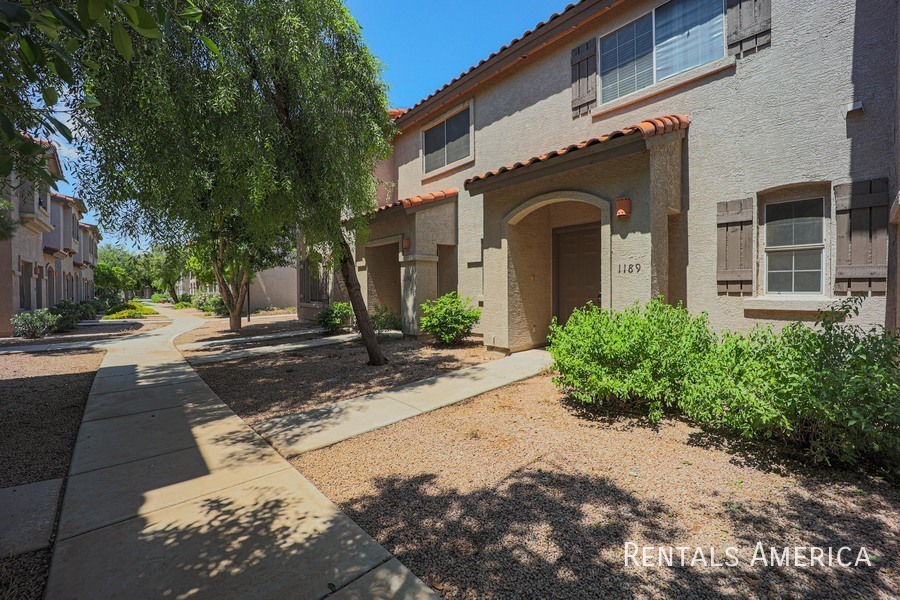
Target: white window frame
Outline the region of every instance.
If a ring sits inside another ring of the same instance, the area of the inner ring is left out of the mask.
[[[727,16],[725,0],[722,0],[723,27],[722,36],[722,55],[715,59],[661,79],[657,79],[656,13],[657,9],[673,0],[663,0],[656,3],[650,11],[623,23],[619,24],[597,37],[597,71],[596,75],[597,81],[598,107],[602,107],[642,93],[656,85],[683,74],[696,70],[728,56],[727,31]],[[633,23],[647,16],[647,14],[651,14],[652,34],[653,83],[629,93],[604,102],[602,96],[602,79],[601,75],[602,69],[602,39],[628,25]]]
[[[444,113],[437,118],[425,124],[420,131],[420,158],[422,175],[424,179],[431,179],[469,164],[475,162],[475,139],[474,116],[474,99],[470,99],[465,102]],[[425,132],[443,123],[452,117],[469,108],[469,155],[430,171],[425,171]]]
[[[762,239],[763,267],[762,273],[764,295],[769,296],[791,297],[795,296],[806,297],[823,297],[826,293],[826,258],[827,238],[829,230],[828,224],[829,216],[827,212],[828,206],[825,197],[821,196],[788,198],[765,202],[763,206],[763,225],[761,233]],[[817,244],[806,244],[787,246],[778,246],[769,251],[767,240],[768,214],[768,207],[773,205],[808,201],[819,200],[822,204],[822,242]],[[820,267],[821,278],[819,290],[814,292],[801,292],[793,291],[789,292],[769,291],[768,287],[769,279],[768,261],[770,252],[792,252],[806,250],[821,250]]]

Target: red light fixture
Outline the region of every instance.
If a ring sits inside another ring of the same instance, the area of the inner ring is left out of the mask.
[[[403,251],[407,251],[409,250],[411,246],[411,242],[409,238],[403,238],[402,243],[402,247]]]
[[[630,217],[632,212],[631,199],[626,197],[624,198],[616,198],[616,218],[626,218]]]

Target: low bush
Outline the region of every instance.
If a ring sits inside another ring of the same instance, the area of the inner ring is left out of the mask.
[[[316,315],[316,323],[323,329],[327,335],[332,335],[338,333],[350,325],[353,312],[350,304],[345,302],[335,302],[323,309]]]
[[[64,332],[74,329],[80,319],[80,306],[67,299],[61,301],[49,309],[50,313],[59,317],[54,332]]]
[[[105,294],[91,301],[92,305],[94,306],[98,313],[105,313],[111,307],[122,302],[122,298],[117,295],[111,294]]]
[[[110,307],[107,313],[101,320],[109,320],[131,318],[143,318],[144,316],[158,314],[156,310],[141,304],[135,301],[129,301]]]
[[[401,329],[401,320],[399,315],[391,311],[385,306],[375,302],[373,311],[370,315],[372,326],[376,331],[393,331]]]
[[[172,301],[171,297],[167,294],[161,293],[152,293],[150,300],[155,303],[171,303]]]
[[[193,296],[192,294],[184,293],[179,296],[179,303],[183,303],[192,304],[192,300]]]
[[[175,304],[174,304],[172,308],[177,310],[189,308],[192,308],[192,304],[189,302],[185,301],[181,301]]]
[[[691,361],[706,351],[713,341],[705,315],[693,317],[685,310],[654,300],[643,307],[635,306],[620,312],[603,310],[591,304],[573,313],[564,327],[559,327],[554,320],[550,335],[551,352],[557,364],[559,385],[570,390],[573,397],[585,403],[610,404],[640,404],[655,420],[660,417],[664,409],[675,401]]]
[[[83,301],[78,304],[78,312],[79,320],[95,320],[97,317],[97,310],[91,301]]]
[[[200,291],[195,293],[192,298],[191,301],[195,309],[201,310],[209,303],[210,299],[214,296],[218,296],[218,294],[211,292]]]
[[[470,335],[475,324],[479,321],[481,314],[480,308],[470,306],[472,302],[471,298],[462,298],[455,292],[451,292],[433,301],[429,300],[422,304],[422,317],[419,321],[423,331],[434,336],[437,343],[441,345],[456,345]]]
[[[60,319],[60,316],[53,314],[47,309],[39,309],[32,312],[21,313],[14,316],[11,320],[15,336],[30,339],[38,339],[43,337],[55,330]]]
[[[667,307],[658,301],[619,312],[602,311],[593,306],[577,311],[564,327],[552,326],[549,346],[559,372],[554,381],[578,400],[589,403],[617,401],[646,412],[655,421],[665,407],[672,407],[699,423],[740,433],[743,437],[773,439],[802,448],[815,462],[880,465],[894,477],[900,476],[900,338],[878,326],[867,330],[846,321],[859,313],[861,298],[849,298],[821,314],[815,327],[793,322],[777,333],[770,327],[759,327],[746,334],[725,332],[718,337],[711,333],[704,316],[692,317],[683,308]]]

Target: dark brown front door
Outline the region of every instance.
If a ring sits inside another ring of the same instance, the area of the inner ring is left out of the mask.
[[[584,306],[589,300],[597,304],[601,286],[601,233],[600,222],[587,225],[564,228],[554,230],[555,301],[554,310],[560,324],[564,324],[575,309]]]

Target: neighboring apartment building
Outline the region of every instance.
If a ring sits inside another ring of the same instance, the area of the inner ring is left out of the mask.
[[[100,233],[95,226],[81,223],[80,219],[86,209],[80,200],[50,191],[48,186],[21,180],[13,172],[6,187],[8,198],[13,207],[12,216],[21,222],[12,239],[0,242],[0,336],[12,335],[11,317],[20,312],[50,307],[65,298],[76,302],[92,298],[94,294],[93,275]],[[48,166],[55,177],[62,180],[63,172],[56,148],[49,142],[42,141],[49,154]]]
[[[714,327],[745,330],[757,324],[815,319],[816,311],[849,294],[865,296],[860,321],[894,327],[898,318],[898,112],[898,0],[770,0],[580,0],[496,52],[408,110],[393,112],[398,131],[393,154],[376,172],[385,183],[367,240],[355,248],[358,274],[370,308],[376,301],[400,313],[405,333],[417,334],[421,302],[454,289],[484,308],[478,331],[487,346],[512,351],[543,345],[553,316],[564,319],[587,300],[615,310],[662,295],[671,303],[682,301],[693,312],[706,311]]]

